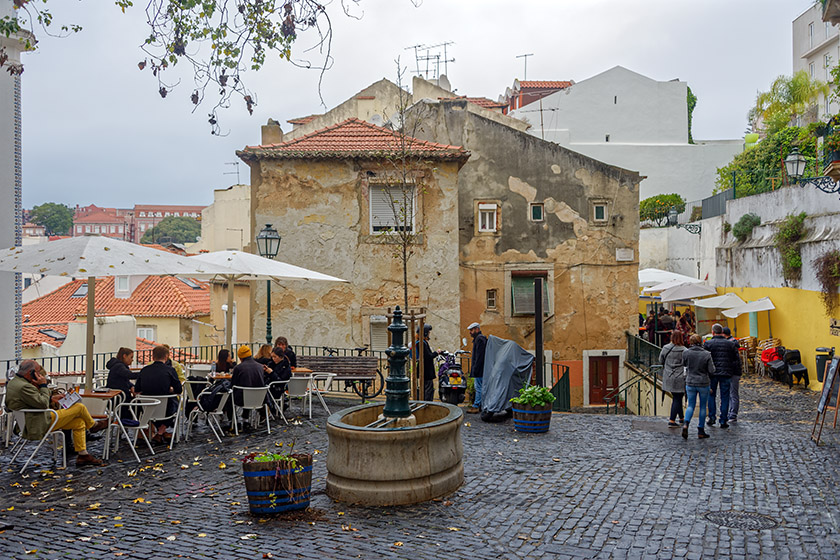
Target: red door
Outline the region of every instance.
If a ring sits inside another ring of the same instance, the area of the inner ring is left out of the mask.
[[[590,386],[589,390],[590,400],[589,398],[590,405],[605,405],[604,398],[611,394],[618,386],[618,356],[589,357],[589,380]]]

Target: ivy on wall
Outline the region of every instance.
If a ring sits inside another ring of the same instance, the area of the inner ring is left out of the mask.
[[[805,233],[804,221],[807,216],[806,212],[788,215],[779,226],[779,229],[775,236],[775,244],[781,255],[783,276],[787,281],[798,280],[801,276],[801,271],[802,263],[799,242]]]
[[[812,262],[815,269],[816,276],[821,288],[821,296],[827,315],[832,315],[833,311],[837,306],[838,302],[838,288],[840,288],[840,251],[836,250],[826,251],[819,257]]]

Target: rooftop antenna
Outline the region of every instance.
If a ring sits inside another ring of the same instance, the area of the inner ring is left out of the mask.
[[[524,72],[523,81],[527,81],[527,57],[532,56],[533,56],[533,53],[529,53],[527,54],[517,55],[516,58],[523,58],[524,60]]]
[[[228,172],[222,173],[225,175],[232,175],[236,174],[237,180],[236,185],[240,184],[239,167],[239,163],[241,162],[236,161],[238,162],[226,162],[225,165],[231,165],[235,166],[235,171]]]
[[[427,79],[438,79],[440,76],[440,65],[442,61],[444,65],[444,73],[448,74],[448,62],[455,62],[455,58],[448,58],[447,46],[455,44],[451,40],[446,42],[430,45],[420,44],[404,48],[407,50],[413,49],[415,54],[415,73]],[[431,51],[443,49],[443,56],[438,52],[433,55]],[[421,70],[420,62],[425,62],[425,69]],[[420,53],[421,50],[425,50],[425,55]]]
[[[420,75],[419,61],[419,57],[418,50],[423,48],[423,44],[418,44],[416,45],[410,46],[405,48],[404,50],[408,50],[412,49],[414,50],[416,66],[416,75]]]

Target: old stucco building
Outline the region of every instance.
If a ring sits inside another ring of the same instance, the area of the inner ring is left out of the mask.
[[[419,158],[418,241],[409,267],[410,305],[428,308],[433,347],[455,348],[470,322],[479,320],[485,333],[514,340],[527,349],[534,350],[533,281],[538,275],[546,280],[545,347],[551,359],[571,366],[572,405],[598,404],[606,392],[623,381],[624,330],[635,326],[637,307],[639,173],[606,164],[526,133],[528,124],[487,109],[422,80],[416,80],[406,130],[437,147]],[[284,284],[289,289],[274,288],[272,316],[276,333],[286,334],[294,344],[344,346],[375,344],[385,309],[401,302],[401,268],[391,246],[371,230],[371,188],[394,180],[394,167],[387,148],[375,154],[361,127],[387,136],[388,130],[358,121],[335,122],[352,113],[354,104],[372,104],[381,93],[386,122],[396,106],[393,84],[383,80],[332,111],[307,118],[285,137],[275,124],[263,128],[263,145],[237,152],[252,167],[252,238],[267,222],[275,225],[283,236],[280,259],[351,280],[348,285]],[[264,286],[257,285],[253,300],[258,310],[265,297]],[[254,329],[258,334],[266,315],[254,312]]]
[[[394,254],[400,249],[386,229],[394,226],[394,215],[382,207],[383,198],[403,181],[402,164],[393,159],[405,153],[410,170],[410,186],[416,205],[411,227],[417,232],[408,268],[409,305],[413,308],[426,307],[450,321],[435,323],[442,339],[455,340],[459,335],[458,200],[458,171],[469,156],[461,147],[414,140],[402,147],[395,132],[355,119],[351,119],[289,141],[281,141],[279,127],[265,127],[263,145],[244,149],[237,154],[250,165],[252,192],[251,230],[257,232],[267,223],[275,224],[283,238],[278,259],[349,280],[347,284],[291,281],[273,285],[272,316],[274,335],[283,335],[297,345],[356,347],[364,344],[382,350],[387,308],[403,303],[402,263]],[[259,282],[254,292],[254,324],[257,331],[265,324],[265,284]]]

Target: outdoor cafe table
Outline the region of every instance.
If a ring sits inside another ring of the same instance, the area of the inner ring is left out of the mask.
[[[82,398],[82,402],[88,409],[92,409],[92,414],[95,418],[104,416],[110,426],[115,412],[114,407],[115,399],[119,397],[123,394],[121,390],[110,389],[106,391],[91,391],[81,390],[77,393]],[[107,459],[110,451],[110,435],[111,429],[105,430],[104,454],[104,458]],[[105,413],[99,415],[99,410]],[[104,400],[104,408],[102,405]]]

